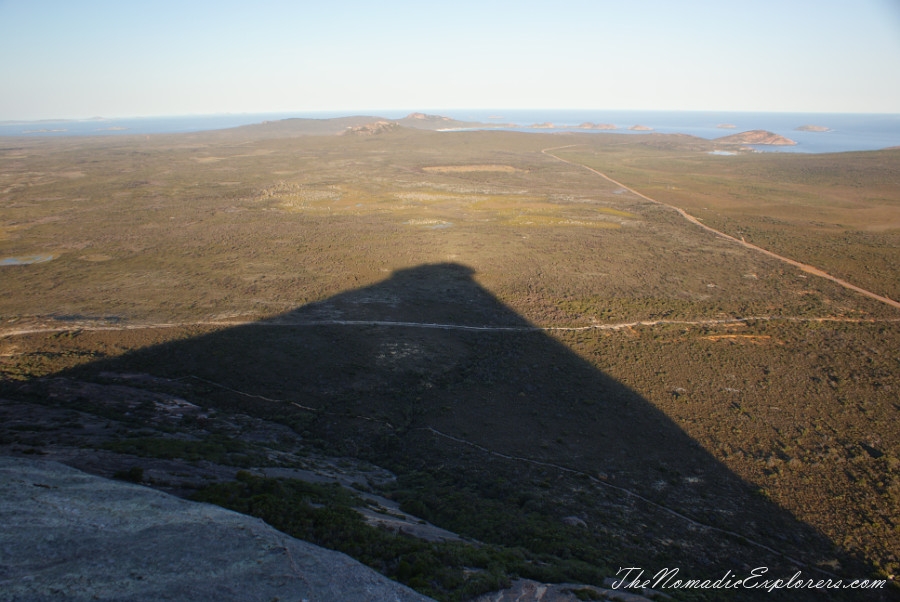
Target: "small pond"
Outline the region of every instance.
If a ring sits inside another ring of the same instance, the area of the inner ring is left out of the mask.
[[[29,255],[31,256],[9,257],[0,259],[0,266],[24,265],[47,262],[55,258],[53,255]]]

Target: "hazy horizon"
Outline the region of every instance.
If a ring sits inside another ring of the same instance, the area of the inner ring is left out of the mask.
[[[701,0],[679,4],[650,0],[622,3],[573,0],[552,4],[462,1],[452,7],[428,8],[407,0],[389,0],[376,6],[359,0],[339,0],[321,6],[271,0],[255,4],[162,1],[148,6],[99,0],[81,2],[5,0],[0,2],[0,79],[6,84],[0,100],[0,121],[205,115],[327,112],[345,114],[399,110],[460,111],[503,106],[506,110],[545,109],[633,110],[882,114],[900,114],[900,79],[885,74],[900,72],[900,5],[890,0],[778,2],[770,0],[744,5]]]
[[[892,112],[864,111],[767,111],[712,109],[673,109],[661,108],[655,109],[603,108],[542,107],[507,108],[498,107],[462,107],[458,108],[393,108],[334,110],[328,109],[271,111],[245,111],[206,113],[186,113],[127,115],[56,116],[34,119],[0,119],[0,124],[21,123],[106,121],[152,119],[209,118],[235,116],[268,116],[291,115],[328,118],[367,116],[400,119],[412,113],[420,113],[455,118],[462,112],[501,112],[498,118],[503,118],[502,112],[515,113],[540,112],[603,113],[695,113],[733,115],[748,114],[794,115],[891,116],[900,115],[900,110]]]

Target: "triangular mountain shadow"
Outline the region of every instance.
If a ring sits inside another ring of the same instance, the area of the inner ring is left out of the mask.
[[[677,566],[694,578],[718,578],[728,569],[744,576],[752,567],[767,566],[770,576],[788,578],[798,569],[808,578],[824,576],[814,566],[837,557],[842,562],[841,577],[861,578],[871,574],[871,568],[837,550],[827,538],[774,504],[705,451],[664,414],[631,389],[595,368],[568,348],[509,309],[475,281],[471,268],[447,262],[401,270],[382,282],[297,309],[274,318],[143,349],[55,375],[83,381],[108,382],[109,374],[144,373],[169,379],[193,379],[198,384],[192,402],[292,422],[308,438],[337,451],[389,466],[413,483],[424,475],[451,475],[483,496],[499,499],[519,495],[518,505],[578,516],[574,529],[587,528],[610,540],[610,557],[597,560],[616,566],[630,566],[630,550],[646,560],[648,548],[658,564],[647,571]],[[416,503],[428,512],[429,501]],[[435,499],[430,510],[446,502]]]

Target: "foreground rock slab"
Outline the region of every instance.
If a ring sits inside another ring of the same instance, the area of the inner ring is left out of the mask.
[[[513,582],[510,588],[497,592],[482,595],[472,600],[472,602],[578,602],[582,600],[605,600],[617,602],[649,602],[653,599],[670,599],[670,597],[659,592],[647,592],[654,594],[655,598],[650,598],[628,591],[573,584],[548,584],[526,579],[520,579]]]
[[[0,599],[7,601],[81,600],[226,602],[233,601],[347,602],[360,601],[420,602],[430,599],[386,578],[346,556],[287,536],[256,519],[214,506],[187,501],[145,487],[99,478],[51,461],[0,457]]]

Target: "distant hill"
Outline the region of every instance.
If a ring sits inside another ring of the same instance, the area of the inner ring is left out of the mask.
[[[380,116],[362,115],[324,119],[292,118],[242,126],[219,131],[228,135],[263,134],[267,137],[288,137],[310,135],[339,135],[348,132],[358,135],[373,135],[401,127],[423,130],[434,130],[476,127],[495,128],[504,126],[500,125],[461,121],[448,117],[414,112],[401,119],[391,120]]]
[[[254,135],[258,134],[267,137],[290,137],[308,135],[336,135],[354,127],[358,127],[385,119],[377,116],[367,116],[363,115],[324,119],[292,118],[265,122],[217,131],[216,134],[227,136],[249,134]]]
[[[378,120],[377,121],[357,126],[352,126],[340,133],[343,135],[372,136],[398,130],[401,126],[396,121]]]
[[[422,113],[414,112],[401,119],[396,120],[400,125],[417,129],[436,130],[475,127],[498,127],[500,126],[475,122],[460,121],[449,117],[437,115],[431,115]]]
[[[493,127],[479,122],[466,122],[453,119],[449,117],[414,112],[399,120],[376,119],[376,121],[357,126],[352,126],[343,133],[354,135],[377,135],[404,127],[414,129],[434,131],[439,130],[478,127]]]
[[[763,130],[752,130],[715,139],[715,142],[722,144],[761,145],[789,146],[798,144],[794,141],[769,131]]]

